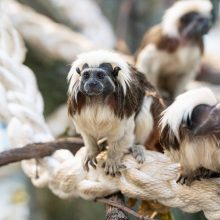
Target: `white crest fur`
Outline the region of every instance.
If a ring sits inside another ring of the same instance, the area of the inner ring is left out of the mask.
[[[100,64],[105,63],[111,63],[113,67],[117,66],[121,68],[119,72],[117,78],[123,89],[125,95],[126,93],[126,85],[130,86],[129,85],[130,81],[132,80],[130,71],[129,66],[125,60],[118,54],[114,52],[105,50],[95,50],[97,51],[92,51],[80,54],[77,58],[73,63],[70,71],[68,74],[69,88],[68,92],[70,93],[68,94],[74,94],[74,91],[71,90],[74,88],[74,84],[79,80],[80,76],[76,71],[77,66],[80,70],[85,63],[86,63],[91,67],[98,67]]]
[[[183,16],[185,14],[193,11],[198,12],[204,15],[205,16],[209,17],[212,9],[212,5],[210,1],[208,0],[183,0],[177,2],[165,12],[165,14],[163,18],[162,25],[163,30],[164,34],[165,34],[172,37],[178,37],[178,22],[179,18]]]
[[[196,89],[188,91],[178,96],[172,104],[167,108],[163,111],[161,122],[160,120],[162,130],[162,132],[166,125],[169,125],[170,129],[171,129],[178,140],[179,140],[179,129],[181,122],[191,116],[193,110],[197,105],[204,104],[212,106],[217,104],[217,100],[215,96],[212,91],[208,88],[203,87],[203,88]]]

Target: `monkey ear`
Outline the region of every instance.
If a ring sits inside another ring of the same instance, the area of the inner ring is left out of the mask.
[[[89,66],[87,63],[85,63],[82,68],[83,71],[85,69],[90,67]]]
[[[120,67],[116,66],[113,71],[114,78],[115,77],[119,76],[118,75],[118,72],[122,69]]]
[[[81,75],[81,71],[79,67],[78,68],[77,66],[76,71],[79,75]]]

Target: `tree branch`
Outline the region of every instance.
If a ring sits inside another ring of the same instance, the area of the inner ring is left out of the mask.
[[[68,150],[74,154],[84,145],[82,139],[80,138],[68,138],[66,139],[62,139],[49,142],[41,143],[34,143],[25,145],[24,147],[11,149],[12,150],[3,151],[0,155],[0,166],[9,165],[7,164],[18,162],[23,160],[32,159],[36,159],[44,157],[49,156],[55,152],[57,150],[63,149],[67,149]]]
[[[103,198],[98,199],[99,202],[104,202],[105,205],[106,203],[106,220],[128,220],[128,216],[125,214],[124,210],[119,207],[123,207],[124,203],[124,199],[123,195],[119,192],[119,193],[114,194],[107,197],[109,199]],[[113,205],[116,204],[118,204],[117,205]],[[118,207],[116,206],[118,205]]]
[[[127,207],[123,204],[122,203],[119,195],[118,194],[110,196],[108,200],[108,198],[98,198],[94,201],[101,203],[105,203],[104,204],[108,205],[107,208],[107,216],[111,211],[112,213],[112,208],[109,207],[111,207],[118,208],[115,210],[118,214],[119,213],[121,209],[122,211],[127,212],[127,213],[132,215],[138,219],[145,220],[152,220],[152,218],[150,218],[143,216],[139,214],[133,210]],[[108,220],[111,220],[115,218],[113,218],[108,218]],[[118,219],[120,218],[116,218],[114,219]],[[125,218],[123,219],[127,219],[129,218]],[[120,199],[121,201],[118,200]],[[121,217],[120,219],[122,219]]]

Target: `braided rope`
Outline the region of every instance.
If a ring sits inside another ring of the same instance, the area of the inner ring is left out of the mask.
[[[52,156],[39,160],[38,165],[38,179],[36,176],[36,160],[23,161],[22,166],[24,171],[31,179],[34,185],[38,187],[48,186],[54,194],[64,199],[68,198],[79,197],[86,199],[93,199],[111,194],[120,190],[124,195],[145,200],[156,200],[167,206],[176,207],[188,212],[195,212],[203,210],[207,218],[211,220],[220,220],[220,196],[218,195],[219,185],[217,180],[212,180],[196,181],[190,187],[177,184],[176,180],[180,171],[180,166],[171,162],[167,156],[156,152],[145,151],[146,162],[140,165],[129,155],[125,156],[124,163],[127,168],[122,171],[122,175],[114,178],[105,175],[103,170],[99,165],[105,157],[105,153],[99,156],[97,169],[90,168],[90,172],[85,172],[82,167],[82,159],[85,153],[85,148],[81,148],[74,157],[69,151],[63,150],[58,151]],[[4,16],[4,24],[1,28],[4,33],[1,37],[0,60],[0,104],[1,102],[0,115],[1,119],[7,124],[7,132],[11,146],[21,146],[31,142],[47,141],[54,140],[43,118],[43,105],[42,98],[39,92],[33,72],[27,67],[22,64],[25,54],[25,50],[22,42],[19,36],[8,20]]]
[[[3,13],[1,13],[1,33],[0,42],[1,40],[0,49],[0,106],[1,104],[0,113],[0,119],[7,124],[6,132],[11,146],[17,146],[19,147],[31,142],[48,141],[53,139],[48,129],[43,116],[43,101],[37,86],[35,77],[32,71],[26,66],[22,64],[24,59],[26,50],[20,36]],[[33,164],[35,167],[35,160],[21,162],[24,170],[29,176],[34,175],[29,173],[30,166],[28,165]],[[42,178],[35,182],[41,184]],[[48,159],[44,159],[43,161],[48,161]],[[48,171],[44,171],[45,175]]]
[[[56,169],[55,169],[48,187],[53,191],[53,193],[62,198],[81,197],[85,199],[92,199],[109,195],[109,194],[120,190],[125,195],[129,197],[142,199],[143,200],[156,200],[165,205],[171,207],[176,207],[188,212],[195,212],[203,210],[207,218],[211,220],[215,220],[220,219],[220,197],[218,193],[219,185],[216,180],[210,180],[196,181],[190,186],[181,185],[176,183],[180,170],[180,165],[172,163],[166,155],[160,153],[149,151],[145,151],[146,160],[143,165],[138,164],[133,157],[129,155],[125,156],[123,163],[128,167],[122,171],[122,175],[118,177],[114,177],[106,176],[102,168],[98,165],[97,170],[91,167],[88,173],[82,169],[82,158],[84,158],[85,148],[81,148],[77,153],[77,154],[62,164]],[[102,164],[103,157],[100,156],[98,164]]]

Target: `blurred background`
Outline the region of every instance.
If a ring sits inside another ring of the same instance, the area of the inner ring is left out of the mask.
[[[129,60],[136,51],[145,32],[152,26],[160,22],[165,10],[171,6],[175,1],[171,0],[79,0],[21,0],[17,1],[7,0],[1,0],[2,8],[24,40],[27,49],[26,54],[25,64],[33,70],[36,76],[39,88],[43,96],[45,108],[44,113],[48,124],[54,136],[57,137],[70,136],[75,134],[75,130],[70,124],[66,114],[66,93],[67,89],[66,76],[72,62],[78,53],[98,48],[115,49],[127,55]],[[86,220],[105,219],[105,206],[89,201],[78,199],[67,201],[62,200],[56,197],[47,189],[38,189],[32,186],[30,180],[26,178],[20,169],[17,165],[11,165],[0,170],[0,189],[2,201],[0,204],[1,209],[5,208],[4,215],[0,213],[0,220],[7,220],[12,219],[24,220],[28,219],[33,220]],[[213,27],[209,34],[205,37],[205,53],[203,59],[201,71],[197,80],[189,84],[189,88],[193,88],[201,85],[206,85],[212,88],[215,92],[218,98],[220,98],[220,22],[219,14],[220,10],[218,0],[212,0],[214,7],[213,14],[215,18]],[[171,212],[172,219],[185,220],[196,219],[200,220],[205,219],[202,213],[190,215],[182,212],[176,209],[172,209]],[[6,145],[7,140],[2,141],[4,134],[4,128],[2,126],[0,140]],[[171,219],[168,215],[162,219]]]

